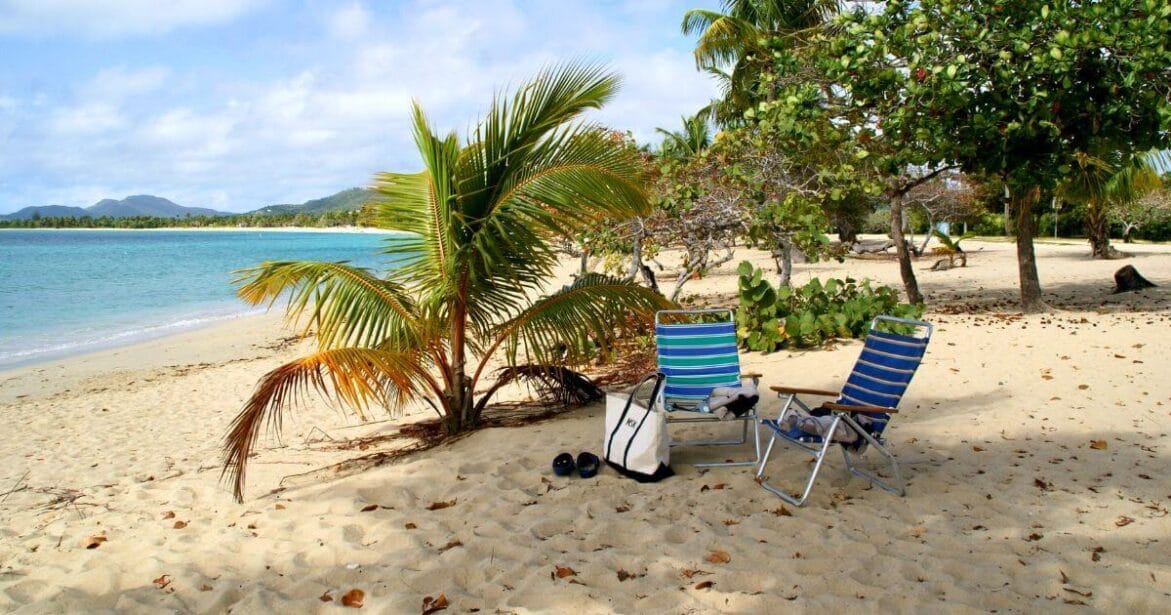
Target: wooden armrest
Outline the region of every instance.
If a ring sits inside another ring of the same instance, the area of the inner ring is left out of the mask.
[[[824,402],[821,407],[828,410],[847,412],[870,412],[891,414],[899,412],[896,408],[869,406],[849,405],[830,402]]]
[[[770,389],[775,392],[782,394],[804,394],[822,396],[835,397],[839,395],[839,392],[808,388],[803,388],[783,386],[771,386]]]
[[[740,375],[742,379],[746,378],[750,378],[755,380],[763,377],[763,374],[756,372],[745,372]]]

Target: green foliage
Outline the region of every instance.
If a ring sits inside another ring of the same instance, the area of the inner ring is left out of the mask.
[[[883,314],[907,318],[918,318],[923,312],[923,305],[900,304],[897,290],[887,286],[872,286],[869,280],[857,281],[851,278],[822,280],[815,278],[803,286],[774,288],[764,277],[763,271],[745,260],[738,268],[740,304],[737,311],[738,335],[741,346],[754,351],[771,352],[781,348],[814,347],[834,338],[854,338],[864,335],[874,317]]]

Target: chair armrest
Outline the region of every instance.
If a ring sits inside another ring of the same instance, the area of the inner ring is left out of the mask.
[[[771,390],[780,394],[802,394],[833,397],[839,396],[839,392],[835,391],[830,391],[818,389],[781,386],[770,386]]]
[[[822,408],[833,411],[848,412],[871,412],[891,414],[899,412],[896,408],[869,406],[849,405],[830,402],[822,403]]]
[[[757,372],[745,372],[740,374],[741,380],[747,379],[751,379],[754,386],[759,385],[760,378],[764,375]]]

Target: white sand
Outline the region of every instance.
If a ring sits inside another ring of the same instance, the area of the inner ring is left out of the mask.
[[[1163,612],[1171,592],[1171,480],[1166,471],[1171,443],[1171,384],[1168,379],[1170,246],[1125,246],[1137,256],[1127,261],[1091,262],[1085,246],[1039,245],[1041,278],[1049,301],[1065,309],[1039,316],[1017,317],[1015,252],[1013,244],[969,242],[970,267],[946,272],[917,271],[937,329],[926,360],[888,434],[911,485],[903,499],[848,478],[839,456],[830,457],[809,504],[793,510],[754,483],[750,469],[694,469],[695,451],[675,451],[676,478],[647,486],[604,472],[595,480],[553,478],[548,463],[560,451],[600,450],[603,411],[600,404],[530,427],[485,431],[381,467],[337,477],[314,469],[402,444],[378,441],[366,451],[336,449],[343,439],[394,432],[394,422],[362,425],[320,402],[291,415],[283,445],[269,441],[252,462],[247,502],[239,506],[218,481],[220,439],[260,375],[305,350],[271,315],[60,362],[0,373],[0,612],[140,611],[254,612],[334,610],[350,588],[363,589],[367,611],[418,613],[426,596],[446,595],[452,612],[774,612],[823,608],[937,612],[1070,610]],[[843,381],[859,349],[852,341],[829,351],[745,355],[746,368],[764,371],[764,383],[836,388]],[[851,260],[798,266],[797,283],[816,275],[852,275],[898,284],[892,261]],[[1137,294],[1109,295],[1111,273],[1127,263],[1164,287]],[[734,266],[687,287],[718,304],[735,292]],[[768,474],[793,485],[805,458],[782,449]],[[727,564],[704,561],[713,549],[731,555]],[[82,542],[96,534],[108,540],[88,551]],[[556,579],[556,566],[571,568],[576,574]],[[448,509],[427,510],[432,503],[453,501]]]

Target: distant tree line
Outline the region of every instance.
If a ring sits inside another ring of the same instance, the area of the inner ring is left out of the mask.
[[[32,229],[55,228],[108,228],[131,229],[182,228],[224,228],[233,227],[256,228],[281,227],[305,227],[318,228],[352,226],[362,226],[361,213],[357,211],[329,211],[317,213],[252,213],[224,216],[201,216],[171,217],[138,216],[122,217],[44,217],[34,214],[31,218],[22,220],[0,220],[0,228],[23,228]]]

